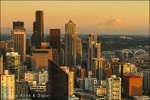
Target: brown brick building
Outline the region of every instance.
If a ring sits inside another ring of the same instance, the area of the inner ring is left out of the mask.
[[[142,94],[142,86],[143,78],[139,76],[124,76],[124,88],[123,86],[124,90],[124,95],[125,97],[138,96],[142,96],[143,92]]]

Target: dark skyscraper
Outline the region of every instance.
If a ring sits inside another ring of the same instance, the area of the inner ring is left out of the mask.
[[[49,79],[48,79],[49,81],[47,82],[46,89],[47,93],[51,95],[50,96],[49,100],[68,100],[68,91],[69,93],[68,89],[69,91],[68,86],[69,85],[68,78],[69,78],[67,73],[54,63],[53,61],[49,60],[48,61],[48,71]]]
[[[36,24],[35,25],[36,29],[35,30],[37,31],[38,35],[38,46],[41,46],[41,42],[44,42],[44,16],[43,18],[44,14],[43,16],[43,11],[36,11]]]
[[[53,49],[57,49],[59,54],[60,54],[60,29],[50,29],[50,47],[51,45]]]
[[[13,29],[24,29],[24,22],[18,21],[17,22],[13,22]]]
[[[37,31],[36,30],[36,22],[33,22],[33,32]]]

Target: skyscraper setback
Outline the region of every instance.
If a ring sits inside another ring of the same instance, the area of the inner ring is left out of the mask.
[[[35,27],[36,27],[35,31],[36,29],[38,36],[37,34],[38,38],[37,40],[38,40],[37,46],[41,46],[41,42],[44,42],[44,16],[43,18],[44,14],[43,16],[43,11],[36,11],[36,20],[35,24],[36,22]]]

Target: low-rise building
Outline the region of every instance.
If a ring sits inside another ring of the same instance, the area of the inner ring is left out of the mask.
[[[150,100],[150,97],[146,96],[133,96],[133,100]]]

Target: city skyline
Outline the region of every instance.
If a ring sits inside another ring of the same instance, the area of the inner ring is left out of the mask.
[[[137,35],[149,35],[149,2],[147,1],[112,1],[114,2],[106,1],[16,1],[2,1],[1,4],[1,33],[8,33],[9,35],[11,28],[12,30],[12,25],[13,21],[22,21],[24,22],[27,33],[28,34],[32,34],[33,30],[33,23],[35,20],[35,12],[39,10],[43,11],[44,13],[44,34],[49,34],[49,29],[61,29],[61,34],[65,34],[65,29],[64,27],[65,23],[69,21],[70,19],[77,24],[77,32],[79,32],[79,34],[88,34],[92,32],[96,33],[97,34],[109,34],[132,35],[136,34]]]

